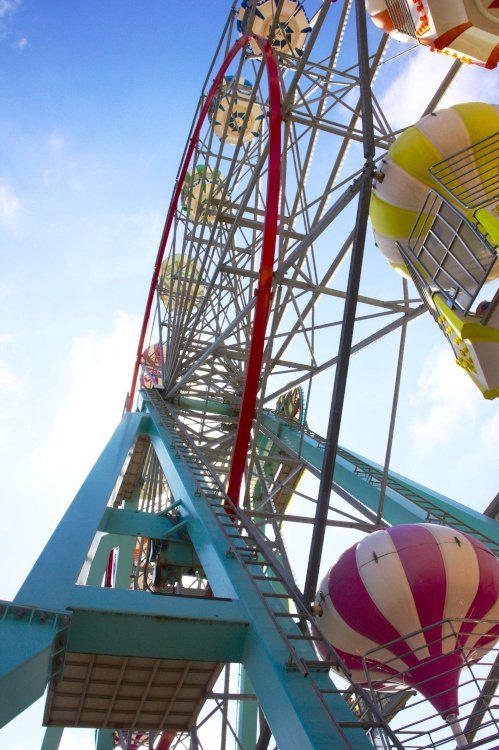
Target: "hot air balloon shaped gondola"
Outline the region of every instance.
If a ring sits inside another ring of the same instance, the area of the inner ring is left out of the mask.
[[[463,665],[479,659],[493,646],[499,636],[499,562],[494,554],[481,542],[469,535],[444,526],[423,523],[401,525],[374,532],[342,554],[320,583],[314,606],[317,624],[359,684],[369,684],[376,689],[384,689],[393,681],[417,689],[451,725],[456,735],[461,733],[457,720],[459,712],[458,688],[460,671]]]
[[[495,0],[454,0],[447,2],[440,0],[366,0],[366,8],[374,23],[383,31],[399,41],[415,41],[433,51],[451,56],[465,63],[474,63],[490,69],[495,68],[499,60],[499,3]]]
[[[218,94],[215,98],[209,112],[209,118],[218,137],[226,143],[235,144],[240,140],[244,143],[251,142],[254,138],[259,136],[264,115],[262,108],[253,98],[253,84],[248,80],[241,77],[236,79],[232,76],[224,76]]]
[[[499,277],[498,247],[499,243],[499,106],[480,103],[468,103],[454,106],[428,115],[406,130],[391,145],[376,177],[371,200],[370,216],[377,245],[393,267],[407,275],[411,275],[423,299],[453,348],[457,363],[464,367],[486,398],[499,397],[499,300],[497,295],[490,305],[473,309],[482,285]]]
[[[216,215],[217,209],[216,201],[221,197],[223,190],[224,178],[222,174],[219,170],[213,170],[205,165],[200,164],[195,167],[192,174],[188,171],[185,177],[184,184],[181,195],[182,209],[187,216],[189,220],[199,222],[205,220],[210,224],[212,224]]]
[[[150,389],[154,387],[159,388],[163,388],[162,365],[166,356],[166,349],[163,345],[163,352],[161,352],[161,347],[159,343],[155,343],[147,348],[142,352],[141,365],[142,363],[142,372],[140,382],[140,386],[146,389]]]
[[[189,259],[182,254],[176,254],[162,263],[159,276],[158,287],[159,295],[166,309],[173,311],[182,310],[188,313],[190,308],[195,310],[204,298],[205,286],[200,280],[200,267],[195,261]]]
[[[296,0],[284,0],[280,3],[276,0],[261,0],[255,4],[248,0],[243,0],[237,15],[237,22],[238,30],[243,34],[250,32],[265,38],[271,37],[271,43],[274,49],[295,57],[301,56],[309,33],[312,29],[310,22],[301,3]],[[261,50],[256,42],[251,41],[250,45],[255,55],[261,55]],[[275,18],[278,4],[280,8],[279,17]]]

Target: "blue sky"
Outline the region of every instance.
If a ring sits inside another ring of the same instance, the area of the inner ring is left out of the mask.
[[[185,0],[176,4],[159,0],[108,2],[0,0],[0,447],[2,458],[1,526],[4,531],[4,569],[0,597],[10,601],[119,419],[129,384],[140,323],[161,230],[184,144],[207,68],[230,7],[228,0]],[[412,366],[405,376],[394,468],[456,499],[482,509],[494,496],[499,428],[498,402],[486,403],[452,360],[450,352],[430,320],[420,320],[409,329],[413,347]],[[431,89],[435,69],[443,76],[447,62],[423,52],[384,96],[396,127],[411,124],[421,113],[421,86]],[[363,417],[372,407],[372,394],[358,390],[345,410],[344,444],[379,461],[379,447],[363,428]],[[32,750],[41,744],[41,709],[39,705],[0,732],[0,744],[4,750]],[[468,69],[453,91],[454,102],[477,98],[499,102],[497,74]],[[66,733],[62,750],[85,750],[92,745],[90,732]],[[371,347],[373,362],[379,364],[392,344],[384,342],[378,349]],[[352,362],[353,373],[364,364]]]

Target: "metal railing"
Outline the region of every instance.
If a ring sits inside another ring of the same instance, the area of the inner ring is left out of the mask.
[[[417,35],[416,29],[409,4],[406,0],[386,0],[387,9],[392,22],[396,29],[416,39]]]
[[[499,202],[499,131],[472,145],[453,154],[430,167],[430,172],[434,179],[458,201],[465,209],[475,209]]]
[[[399,690],[408,699],[399,701],[398,710],[390,725],[406,749],[421,750],[428,748],[443,750],[455,750],[456,746],[460,748],[483,748],[489,750],[496,750],[499,744],[499,702],[497,692],[499,681],[499,664],[498,645],[493,640],[498,636],[492,636],[486,648],[475,650],[466,647],[466,639],[462,633],[472,633],[475,627],[478,634],[497,630],[498,620],[446,619],[367,652],[364,659],[366,664],[376,663],[377,669],[391,672],[394,688],[399,684]],[[449,694],[450,703],[454,698],[452,683],[458,687],[457,696],[458,700],[454,713],[443,719],[417,691],[421,687],[423,692],[430,693],[436,700]],[[394,666],[404,659],[404,648],[420,665],[412,668],[409,684],[404,673],[397,672]],[[394,695],[394,693],[379,693],[366,665],[366,681],[371,686],[373,697],[378,700],[380,696]],[[437,676],[430,688],[428,675],[425,671],[429,665]],[[420,649],[410,650],[407,642],[422,641]],[[448,659],[449,654],[459,655],[459,659]],[[424,656],[429,647],[432,652],[431,656]],[[393,659],[387,659],[387,653],[393,653]],[[418,668],[421,672],[420,685],[418,681]],[[482,645],[488,637],[482,635]],[[390,745],[378,745],[386,748]]]
[[[434,191],[430,191],[413,227],[403,254],[413,256],[412,261],[425,285],[431,290],[441,292],[449,305],[467,313],[476,298],[496,259],[496,254],[475,227],[454,207]]]

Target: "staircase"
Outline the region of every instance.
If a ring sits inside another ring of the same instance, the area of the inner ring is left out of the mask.
[[[303,676],[314,693],[317,705],[326,716],[331,726],[332,736],[337,735],[344,748],[360,749],[367,740],[360,735],[375,729],[384,733],[388,747],[404,749],[384,720],[378,708],[365,690],[351,683],[349,674],[340,659],[320,632],[308,607],[295,583],[275,555],[276,545],[254,526],[246,512],[231,503],[216,475],[211,473],[198,449],[169,404],[163,398],[160,391],[153,389],[143,399],[150,402],[157,417],[171,439],[171,446],[187,467],[196,483],[196,494],[205,500],[227,542],[227,557],[238,561],[268,615],[288,654],[285,666],[287,672],[297,672]],[[355,716],[341,700],[339,709],[338,696],[346,697],[346,692],[351,697],[353,693],[369,710],[362,720]],[[340,673],[349,686],[344,690],[338,689],[327,676],[331,667]],[[325,660],[318,659],[315,649],[318,645],[327,656]]]

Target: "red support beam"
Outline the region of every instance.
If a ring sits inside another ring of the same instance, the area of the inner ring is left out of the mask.
[[[269,92],[269,143],[266,206],[260,268],[256,292],[257,300],[255,306],[252,332],[240,413],[227,487],[227,494],[235,505],[239,505],[239,497],[249,443],[261,373],[266,330],[270,312],[277,231],[280,190],[281,160],[281,96],[277,62],[271,45],[267,39],[252,34],[248,34],[241,37],[230,50],[215,78],[202,108],[187,149],[165,223],[155,263],[137,350],[127,409],[132,411],[143,349],[161,266],[187,170],[196,146],[202,126],[222,80],[230,64],[238,53],[253,39],[259,44],[267,72]]]

